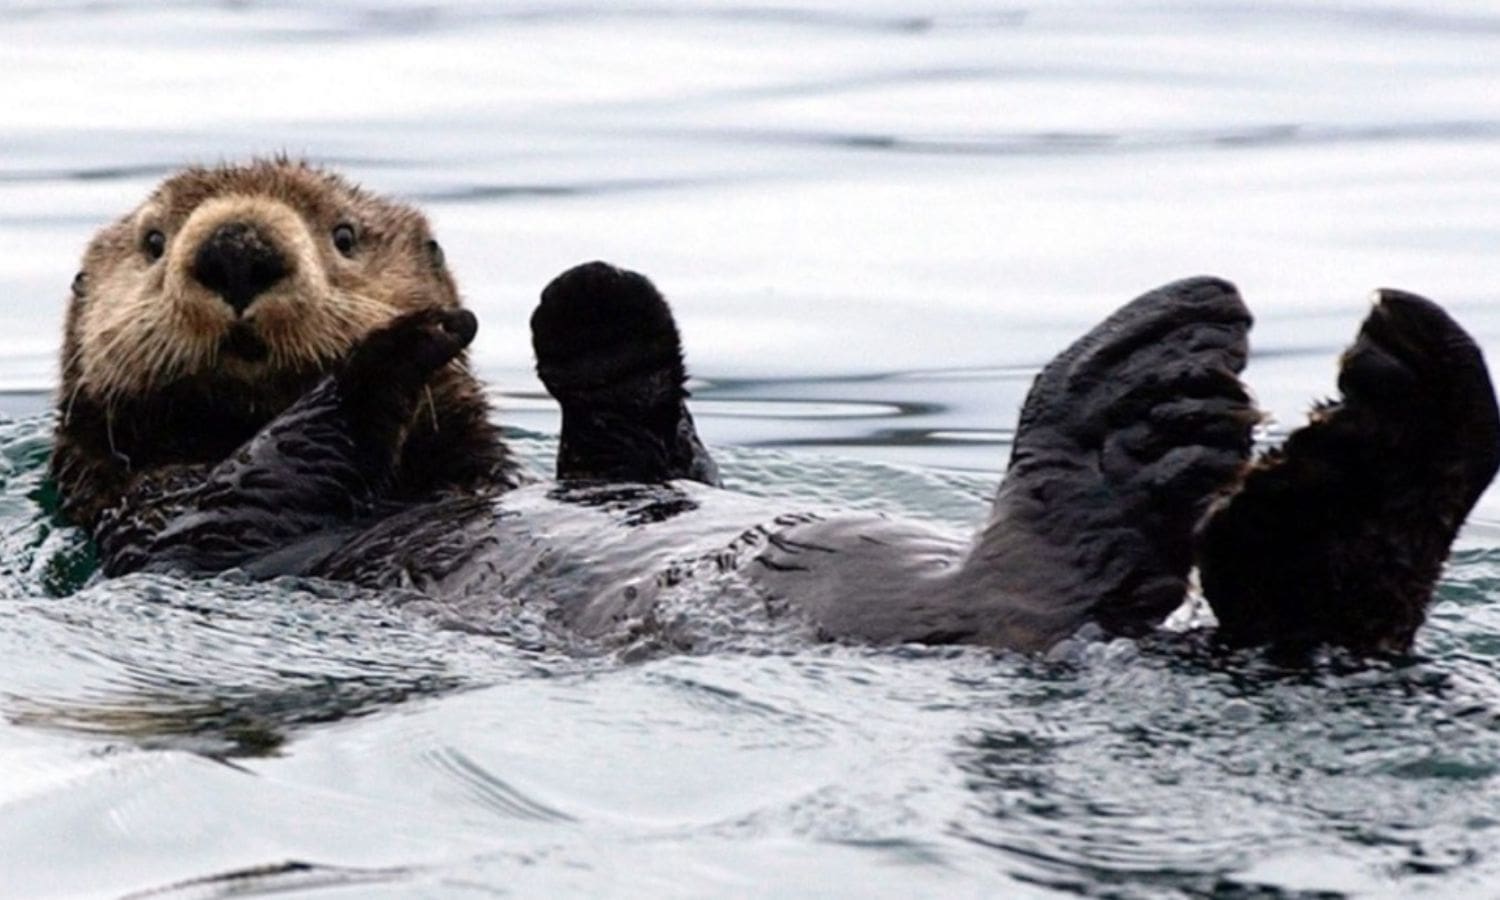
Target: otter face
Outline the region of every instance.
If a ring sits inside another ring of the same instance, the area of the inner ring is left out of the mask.
[[[425,218],[413,208],[363,192],[340,177],[300,163],[272,159],[239,166],[187,169],[166,180],[141,206],[99,233],[87,249],[69,310],[63,368],[65,390],[107,408],[196,381],[235,389],[241,400],[253,399],[260,386],[308,383],[346,353],[358,339],[403,312],[420,307],[459,305],[456,291]],[[283,406],[267,397],[261,406]]]

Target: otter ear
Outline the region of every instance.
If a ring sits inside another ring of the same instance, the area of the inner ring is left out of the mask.
[[[87,284],[87,272],[81,269],[75,276],[71,285],[71,294],[74,299],[81,300],[86,296]]]

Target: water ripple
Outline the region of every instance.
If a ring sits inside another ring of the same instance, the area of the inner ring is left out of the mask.
[[[1489,142],[1500,139],[1500,120],[1464,120],[1358,124],[1278,123],[1226,129],[1143,129],[1131,131],[1051,131],[933,135],[842,131],[747,129],[705,129],[671,133],[675,136],[700,141],[755,145],[819,146],[847,150],[899,154],[986,157],[1095,155],[1209,149],[1312,147],[1346,144],[1413,142]]]

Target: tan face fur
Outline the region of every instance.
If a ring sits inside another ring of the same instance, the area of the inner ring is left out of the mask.
[[[409,308],[458,305],[457,293],[424,217],[413,208],[363,192],[340,177],[300,163],[272,159],[239,166],[187,169],[167,180],[134,211],[101,231],[89,245],[69,310],[63,363],[64,409],[81,393],[107,409],[175,383],[200,377],[249,388],[288,376],[315,375],[342,356],[360,337]],[[252,228],[263,247],[280,258],[283,274],[239,310],[203,281],[200,251],[225,226]]]

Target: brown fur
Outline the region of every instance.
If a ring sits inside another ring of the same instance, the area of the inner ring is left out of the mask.
[[[99,232],[87,247],[66,318],[53,473],[60,487],[65,515],[86,528],[130,492],[180,480],[182,468],[211,465],[221,461],[340,362],[358,339],[403,312],[428,306],[457,307],[461,302],[422,213],[409,206],[366,192],[341,177],[303,163],[274,158],[241,165],[188,168],[166,180],[136,209]],[[396,489],[400,497],[419,497],[444,488],[513,483],[515,475],[481,389],[462,357],[437,374],[430,388],[431,407],[419,410],[411,426]],[[288,262],[288,275],[255,299],[242,316],[192,276],[196,249],[219,225],[250,221],[277,246]],[[330,234],[343,223],[354,227],[357,242],[349,258],[339,252]],[[166,235],[166,250],[158,260],[146,251],[146,236],[154,230]],[[264,348],[263,358],[229,349],[247,333]]]

